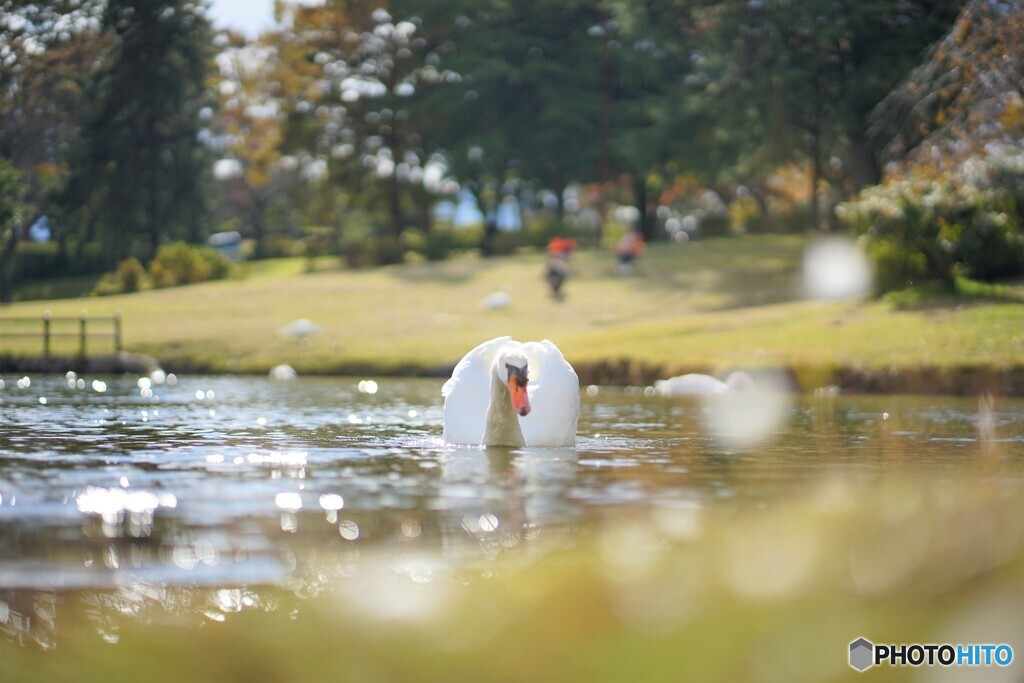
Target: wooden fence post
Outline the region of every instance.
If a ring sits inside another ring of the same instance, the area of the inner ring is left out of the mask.
[[[80,338],[79,353],[82,358],[86,358],[87,345],[86,347],[87,333],[86,329],[87,327],[87,313],[82,310],[79,320],[79,336]]]
[[[43,347],[44,357],[49,357],[51,353],[51,314],[49,310],[44,312],[43,321]]]
[[[115,352],[119,354],[122,350],[122,314],[120,310],[115,312],[114,320],[115,334]]]

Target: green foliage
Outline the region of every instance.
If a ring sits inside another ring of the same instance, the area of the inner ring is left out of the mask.
[[[26,207],[23,201],[24,189],[19,171],[5,159],[0,156],[0,302],[10,301],[13,276],[13,261],[17,251],[18,243],[24,231],[23,220]]]
[[[103,36],[110,46],[97,73],[90,78],[88,106],[82,117],[81,144],[76,147],[71,166],[73,171],[61,201],[81,234],[97,233],[115,258],[135,252],[151,258],[162,238],[200,240],[206,209],[203,193],[204,171],[207,167],[206,149],[200,141],[200,112],[209,102],[206,80],[212,57],[211,32],[201,4],[183,0],[108,0],[102,13]]]
[[[18,280],[28,280],[50,278],[60,275],[65,277],[98,274],[109,268],[113,263],[100,244],[92,243],[81,245],[77,255],[70,255],[62,251],[56,242],[39,243],[27,241],[18,243],[16,259]]]
[[[338,249],[347,267],[352,268],[364,267],[372,263],[370,251],[373,240],[373,227],[360,221],[348,223],[342,226],[338,240]]]
[[[436,229],[424,239],[423,254],[429,261],[439,261],[448,258],[454,249],[456,244],[454,237],[450,229]]]
[[[809,164],[818,180],[857,187],[879,181],[880,169],[866,135],[868,113],[919,60],[921,51],[940,36],[954,20],[962,4],[953,0],[862,0],[854,3],[831,0],[761,0],[757,2],[712,2],[691,4],[694,23],[705,26],[696,49],[699,67],[692,77],[692,105],[699,111],[687,136],[703,142],[706,153],[695,157],[705,168],[700,172],[750,184],[769,169],[789,160]],[[824,164],[833,157],[844,161],[840,169],[827,169]],[[810,220],[817,223],[816,202],[812,201]]]
[[[855,200],[839,206],[836,213],[844,223],[865,236],[867,249],[878,270],[876,284],[879,292],[897,290],[922,281],[935,281],[950,290],[959,274],[982,281],[1021,275],[1024,267],[1024,158],[992,158],[977,164],[958,175],[947,174],[936,178],[919,177],[897,180],[865,190]]]
[[[698,222],[698,235],[701,237],[717,237],[729,235],[733,233],[733,228],[728,213],[719,211],[710,211],[701,213]]]
[[[457,48],[439,49],[439,69],[455,71],[462,78],[435,90],[424,104],[434,115],[431,119],[435,140],[452,152],[450,161],[460,177],[499,180],[513,167],[523,176],[559,190],[572,180],[590,180],[599,166],[601,98],[608,93],[609,83],[602,83],[602,70],[607,63],[606,43],[615,37],[595,31],[613,16],[603,3],[573,0],[554,3],[537,0],[519,2],[460,0],[447,4],[427,30],[436,32],[441,47],[450,40]]]
[[[63,268],[68,264],[57,244],[52,242],[40,243],[25,241],[18,245],[16,261],[19,279],[38,279],[53,276],[58,273],[72,275],[77,273],[68,273]],[[102,267],[97,271],[102,272]]]
[[[21,173],[6,160],[0,157],[0,237],[5,237],[8,230],[14,229],[14,223],[22,218],[25,208],[23,201],[24,188],[22,182]]]
[[[225,279],[233,275],[235,266],[229,259],[212,247],[190,245],[184,242],[176,242],[161,247],[148,268],[155,286],[159,288],[191,284],[211,280]]]
[[[372,241],[368,251],[369,259],[373,265],[392,265],[404,262],[405,250],[399,240],[389,236],[381,236]]]
[[[483,227],[466,227],[468,228],[449,229],[449,234],[453,244],[453,248],[460,251],[471,250],[480,247],[484,233]]]
[[[426,246],[426,237],[422,231],[412,228],[408,228],[403,230],[399,238],[399,243],[404,252],[410,252],[423,253]]]
[[[266,237],[263,243],[263,254],[265,258],[274,258],[303,256],[306,252],[306,246],[304,242],[288,235],[280,234],[274,234]]]
[[[128,258],[119,262],[114,270],[105,274],[96,285],[92,292],[93,295],[102,296],[136,292],[149,288],[152,284],[152,280],[141,263],[135,258]]]

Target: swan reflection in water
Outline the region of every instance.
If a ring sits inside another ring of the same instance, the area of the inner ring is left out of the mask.
[[[575,449],[559,448],[446,447],[434,453],[439,464],[431,495],[410,510],[378,511],[379,525],[356,510],[282,511],[292,521],[275,532],[277,519],[254,520],[270,545],[262,544],[269,555],[258,553],[256,545],[234,554],[213,548],[204,529],[191,529],[180,520],[157,519],[147,538],[130,537],[127,518],[101,528],[97,517],[90,550],[81,550],[86,566],[64,567],[69,584],[62,590],[49,590],[40,584],[0,590],[0,634],[10,641],[50,648],[60,642],[64,623],[79,630],[86,624],[106,642],[117,643],[126,618],[156,612],[173,617],[190,628],[211,620],[220,622],[246,610],[268,611],[333,590],[361,613],[400,616],[420,603],[403,589],[410,579],[415,585],[432,584],[436,578],[455,576],[469,567],[517,556],[538,558],[571,540],[579,513],[570,492],[578,480],[578,455]],[[181,562],[206,547],[210,562]],[[341,534],[322,533],[333,511]],[[358,528],[362,521],[363,534],[345,535],[346,524]],[[405,607],[392,603],[402,594]],[[48,571],[43,584],[56,576]]]
[[[452,448],[442,456],[442,474],[438,489],[437,504],[440,509],[440,532],[444,550],[451,560],[460,561],[479,552],[492,559],[504,548],[510,550],[542,535],[550,542],[558,542],[561,537],[569,534],[579,511],[572,502],[571,491],[577,480],[578,454],[574,448],[529,448],[517,450],[500,447]]]

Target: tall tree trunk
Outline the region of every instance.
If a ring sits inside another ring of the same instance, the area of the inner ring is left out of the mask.
[[[484,230],[481,247],[482,253],[485,257],[490,257],[495,255],[495,244],[497,233],[496,207],[492,202],[484,206],[480,206],[485,215]]]
[[[415,199],[417,224],[420,230],[426,235],[430,235],[432,231],[432,223],[430,210],[431,208],[431,196],[424,191],[420,191],[416,193]]]
[[[864,187],[880,183],[882,178],[881,168],[874,151],[861,125],[857,124],[848,131],[850,164],[849,177],[853,184],[852,192],[856,192]]]
[[[751,195],[758,204],[760,215],[760,230],[764,232],[772,233],[776,231],[776,227],[775,213],[770,210],[768,198],[770,190],[767,180],[763,178],[761,180],[750,185]]]
[[[15,219],[14,223],[3,237],[3,242],[0,246],[0,303],[5,304],[10,302],[12,297],[17,246],[23,236],[24,228]]]
[[[267,240],[265,219],[269,197],[261,195],[259,189],[245,182],[244,177],[240,181],[240,193],[244,192],[248,199],[247,210],[255,244],[254,258],[260,259],[267,257]]]
[[[256,203],[250,213],[250,217],[255,243],[254,257],[257,259],[265,258],[267,254],[266,233],[266,227],[263,219],[264,213],[264,208],[261,203]]]
[[[150,170],[150,185],[149,190],[150,210],[150,214],[147,218],[149,238],[150,240],[150,252],[148,260],[152,260],[155,256],[159,248],[160,238],[160,230],[157,217],[163,214],[159,211],[158,192],[159,181],[157,177],[156,168],[157,160],[156,155],[150,155],[150,163],[154,165]]]
[[[818,189],[823,175],[822,162],[822,85],[821,78],[815,75],[812,102],[812,114],[809,128],[811,165],[810,180],[809,222],[811,230],[818,231],[821,227],[821,209]]]
[[[387,184],[388,199],[389,229],[392,236],[397,240],[402,232],[403,224],[400,197],[400,184],[397,177],[397,173],[393,172]]]
[[[809,222],[812,230],[818,230],[820,227],[820,203],[818,189],[822,175],[822,170],[820,148],[820,135],[819,131],[815,129],[811,135],[811,164],[810,177]]]
[[[646,180],[642,173],[636,173],[633,180],[635,203],[640,215],[639,228],[644,240],[649,242],[653,240],[655,236],[655,217],[651,210],[646,184]]]
[[[564,178],[559,171],[554,180],[554,186],[552,190],[556,195],[557,202],[556,215],[559,224],[563,224],[565,215],[564,198],[566,187],[567,185]]]
[[[13,237],[13,232],[4,242],[2,254],[0,252],[0,304],[5,304],[10,303],[12,294],[14,274],[14,255],[17,244],[17,239]]]

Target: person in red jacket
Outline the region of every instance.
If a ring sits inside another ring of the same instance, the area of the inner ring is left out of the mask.
[[[575,240],[571,238],[553,237],[548,243],[548,259],[545,277],[551,289],[553,297],[560,300],[563,296],[561,289],[568,276],[568,267],[567,262],[571,254],[577,247]]]
[[[644,252],[645,244],[643,238],[639,231],[634,227],[630,227],[616,245],[616,253],[619,261],[618,272],[621,275],[626,275],[633,272],[633,262]]]

